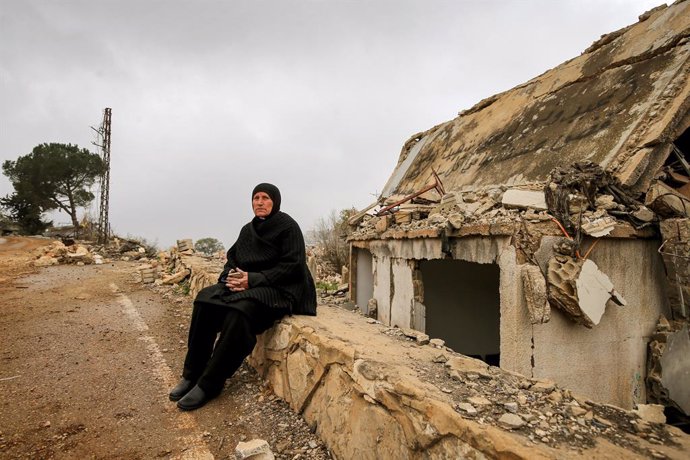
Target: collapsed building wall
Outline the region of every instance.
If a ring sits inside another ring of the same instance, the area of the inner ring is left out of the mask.
[[[669,315],[669,310],[663,282],[663,265],[657,252],[658,241],[609,239],[600,242],[590,257],[608,275],[627,301],[626,307],[608,305],[599,324],[591,329],[576,324],[560,311],[551,312],[549,321],[542,324],[532,324],[520,274],[524,264],[518,264],[516,252],[508,237],[496,238],[481,236],[452,240],[454,258],[448,259],[441,251],[441,239],[405,240],[372,241],[368,245],[374,256],[374,296],[378,310],[378,318],[386,325],[417,329],[430,333],[428,317],[435,314],[428,304],[430,279],[420,285],[414,280],[414,266],[435,260],[447,263],[461,261],[485,265],[496,264],[500,273],[495,288],[500,301],[500,330],[494,331],[500,338],[500,367],[532,377],[548,378],[592,398],[629,408],[646,401],[645,386],[646,348],[660,314]],[[482,321],[467,324],[476,309],[491,308],[486,304],[472,301],[464,306],[466,311],[455,314],[444,310],[447,335],[431,335],[445,340],[447,345],[463,340],[454,334],[482,334]],[[453,279],[459,272],[450,272],[443,281],[462,287],[463,279]],[[466,355],[484,355],[479,348],[453,348]],[[424,312],[427,327],[419,328],[414,319],[422,308]],[[541,244],[546,248],[559,238],[546,236]],[[355,248],[363,249],[367,242],[354,242]],[[539,257],[547,259],[547,250]],[[463,294],[455,288],[454,293]]]
[[[532,376],[550,377],[591,397],[629,407],[649,399],[683,411],[688,393],[677,389],[690,372],[690,357],[680,357],[686,342],[690,293],[688,220],[690,208],[690,1],[680,0],[669,6],[663,5],[640,16],[639,22],[602,37],[581,55],[521,85],[483,101],[449,121],[414,135],[404,144],[397,164],[376,203],[352,218],[352,260],[359,259],[358,250],[372,254],[372,297],[365,306],[362,292],[355,298],[361,308],[388,325],[474,336],[490,334],[489,314],[456,298],[441,300],[444,290],[449,297],[472,296],[478,304],[492,305],[491,295],[476,294],[477,289],[495,290],[490,271],[484,274],[489,280],[476,280],[452,261],[499,266],[500,340],[499,360],[501,367]],[[428,280],[434,260],[443,260],[449,273],[435,274],[443,283]],[[459,347],[489,360],[487,350],[474,350],[461,340],[450,339]],[[471,322],[477,327],[442,324],[443,320]],[[357,296],[357,282],[350,287]]]

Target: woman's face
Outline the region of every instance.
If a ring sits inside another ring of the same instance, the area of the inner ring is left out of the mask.
[[[269,216],[273,208],[273,201],[267,193],[263,192],[258,192],[253,196],[252,203],[253,211],[256,217],[264,218]]]

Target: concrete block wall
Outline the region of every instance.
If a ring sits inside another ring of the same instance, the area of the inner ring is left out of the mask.
[[[600,324],[591,329],[575,324],[558,310],[552,310],[550,322],[534,325],[530,323],[522,286],[516,251],[508,237],[477,237],[458,238],[451,242],[454,259],[480,263],[496,263],[500,270],[500,351],[501,367],[527,376],[552,379],[564,386],[593,399],[629,408],[639,402],[646,403],[644,383],[646,362],[646,346],[660,314],[668,314],[668,304],[663,288],[663,263],[657,251],[659,241],[635,239],[602,239],[590,256],[628,302],[626,308],[609,304]],[[378,305],[378,319],[386,325],[417,328],[425,332],[416,316],[414,265],[418,260],[443,258],[440,239],[421,240],[389,240],[372,242],[370,247],[373,257],[374,296]],[[551,248],[555,237],[543,237],[542,247]],[[539,255],[547,260],[550,252],[546,249]],[[587,248],[593,241],[584,241]]]

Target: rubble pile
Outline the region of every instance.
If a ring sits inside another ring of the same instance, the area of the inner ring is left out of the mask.
[[[690,315],[690,218],[672,218],[662,221],[660,226],[662,239],[662,245],[659,250],[663,258],[667,276],[667,295],[669,299],[674,317],[687,319]]]
[[[483,425],[493,425],[525,436],[532,442],[556,447],[565,445],[577,449],[593,447],[599,437],[607,438],[611,443],[633,450],[652,458],[668,458],[664,454],[652,448],[641,448],[635,441],[635,436],[655,445],[673,445],[675,437],[680,436],[681,432],[665,425],[666,420],[663,414],[663,406],[639,404],[635,411],[627,411],[615,406],[597,403],[574,394],[569,390],[561,388],[550,380],[529,378],[491,366],[479,360],[458,354],[444,346],[440,339],[431,339],[426,335],[398,328],[382,327],[379,332],[400,341],[428,346],[438,350],[430,361],[412,363],[414,368],[424,380],[430,382],[452,399],[455,410],[464,418],[475,421]]]
[[[682,431],[666,424],[660,406],[639,404],[635,412],[594,402],[562,388],[550,380],[525,377],[459,354],[446,347],[443,341],[413,330],[384,326],[380,321],[324,306],[317,317],[288,317],[260,337],[250,362],[269,383],[278,396],[303,415],[338,457],[357,458],[368,456],[380,458],[413,458],[420,455],[431,458],[563,458],[579,456],[585,458],[685,458],[689,438]]]
[[[84,265],[109,263],[114,260],[133,261],[148,261],[152,251],[135,241],[113,237],[107,245],[102,245],[87,241],[76,241],[72,239],[63,239],[36,250],[34,266],[45,266],[63,264],[71,264]]]
[[[557,221],[569,235],[575,237],[583,234],[598,237],[609,235],[616,225],[628,222],[636,229],[643,228],[660,219],[655,212],[636,199],[607,172],[591,162],[580,162],[569,168],[555,168],[548,181],[528,183],[514,187],[502,186],[483,188],[466,187],[458,191],[450,191],[436,201],[413,199],[381,215],[371,211],[353,222],[357,227],[350,240],[402,237],[406,231],[435,229],[453,236],[456,231],[464,228],[471,232],[473,227],[502,224],[512,227],[512,234],[523,220],[531,222]],[[391,198],[380,204],[384,206],[395,199]]]
[[[655,236],[660,225],[668,250],[663,252],[669,276],[669,294],[681,316],[687,319],[690,294],[690,274],[687,261],[690,256],[690,229],[687,206],[690,180],[678,172],[669,171],[667,175],[684,184],[676,191],[659,179],[646,196],[636,196],[610,173],[592,162],[579,162],[567,167],[555,167],[546,182],[536,182],[514,187],[504,186],[446,192],[439,201],[430,203],[427,198],[421,203],[411,199],[383,213],[370,210],[350,222],[357,227],[350,240],[388,239],[424,237],[459,237],[471,235],[511,235],[525,262],[539,268],[534,256],[544,235],[563,236],[562,242],[555,245],[547,266],[540,268],[541,277],[545,280],[548,303],[562,310],[574,321],[590,328],[598,324],[608,300],[623,306],[626,301],[616,292],[608,277],[587,257],[599,238],[610,236]],[[541,294],[544,289],[538,272],[534,270],[522,276],[532,319],[536,323],[549,321],[548,310],[541,298],[534,298],[533,292]],[[585,252],[583,242],[585,235],[595,239]],[[401,201],[391,197],[381,205]],[[672,190],[661,193],[660,187]]]
[[[688,359],[690,355],[690,336],[687,323],[680,321],[670,321],[662,316],[659,320],[655,332],[648,345],[646,382],[649,400],[674,409],[676,417],[687,425],[690,419],[686,414],[690,414],[690,388],[688,384],[690,377],[690,363]]]

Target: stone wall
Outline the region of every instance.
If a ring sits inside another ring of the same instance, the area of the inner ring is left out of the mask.
[[[442,346],[423,345],[407,338],[398,328],[389,328],[350,312],[333,307],[320,306],[317,317],[288,317],[261,336],[249,363],[269,382],[277,395],[303,416],[339,459],[486,458],[535,459],[544,458],[632,458],[659,455],[655,447],[625,431],[641,422],[634,414],[576,397],[549,381],[530,379],[489,366],[480,361],[454,354]],[[667,435],[653,434],[679,443],[662,453],[670,458],[684,458],[690,445],[690,438],[676,429],[669,433],[664,425],[655,425]]]

